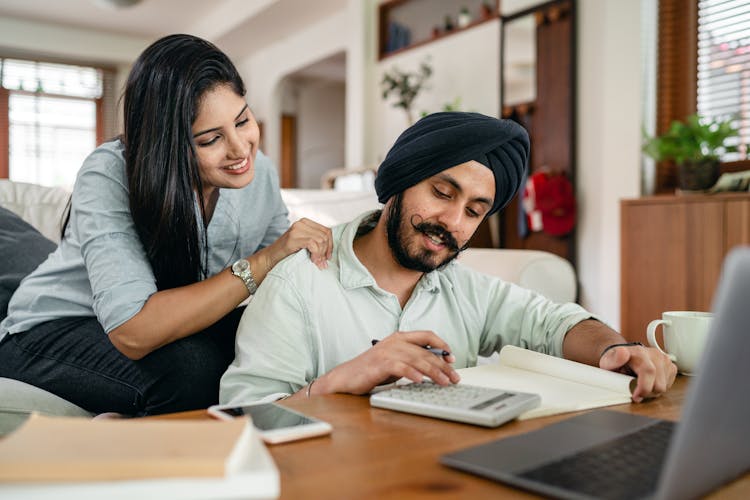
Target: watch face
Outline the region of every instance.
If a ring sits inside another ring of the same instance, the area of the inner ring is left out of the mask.
[[[236,273],[240,273],[248,269],[249,267],[249,262],[245,259],[241,259],[237,261],[232,265],[232,270]]]

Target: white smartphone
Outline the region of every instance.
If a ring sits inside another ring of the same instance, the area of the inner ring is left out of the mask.
[[[237,406],[238,405],[215,405],[208,408],[208,413],[213,417],[224,420],[230,420],[237,417],[248,415],[252,418],[253,425],[258,431],[264,442],[274,444],[330,434],[332,430],[332,426],[326,422],[313,418],[274,403],[262,403]]]

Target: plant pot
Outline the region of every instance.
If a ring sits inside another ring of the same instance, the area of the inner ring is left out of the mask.
[[[472,21],[472,18],[470,13],[466,10],[459,13],[457,20],[457,24],[458,28],[464,28],[470,25]]]
[[[688,191],[701,191],[706,190],[713,186],[719,178],[720,170],[720,165],[718,160],[710,159],[695,161],[688,161],[684,162],[678,166],[678,186],[681,190]]]

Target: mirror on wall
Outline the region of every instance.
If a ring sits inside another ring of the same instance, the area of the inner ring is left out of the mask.
[[[502,92],[503,106],[510,106],[534,102],[536,95],[536,23],[534,14],[529,14],[508,22],[504,29],[504,42],[501,47],[502,51],[503,69]]]
[[[574,191],[575,183],[575,46],[575,0],[557,0],[542,2],[516,0],[501,2],[501,67],[500,97],[502,117],[516,120],[528,130],[531,141],[531,153],[529,161],[529,176],[542,172],[565,177]],[[506,209],[499,219],[500,246],[506,248],[531,249],[550,251],[567,259],[575,265],[575,227],[563,234],[553,234],[538,225],[532,226],[523,207],[522,190],[520,194]]]

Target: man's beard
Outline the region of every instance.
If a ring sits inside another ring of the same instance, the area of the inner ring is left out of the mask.
[[[388,217],[386,226],[389,246],[394,257],[401,266],[408,269],[426,273],[444,267],[458,256],[460,252],[468,247],[468,241],[463,247],[459,246],[452,234],[440,225],[423,221],[417,222],[418,216],[412,216],[409,221],[403,220],[402,193],[398,193],[395,197],[388,211]],[[407,231],[410,226],[415,232],[430,236],[438,236],[442,242],[451,252],[442,262],[434,262],[435,253],[431,250],[425,249],[417,251],[415,256],[410,254],[407,243]]]

